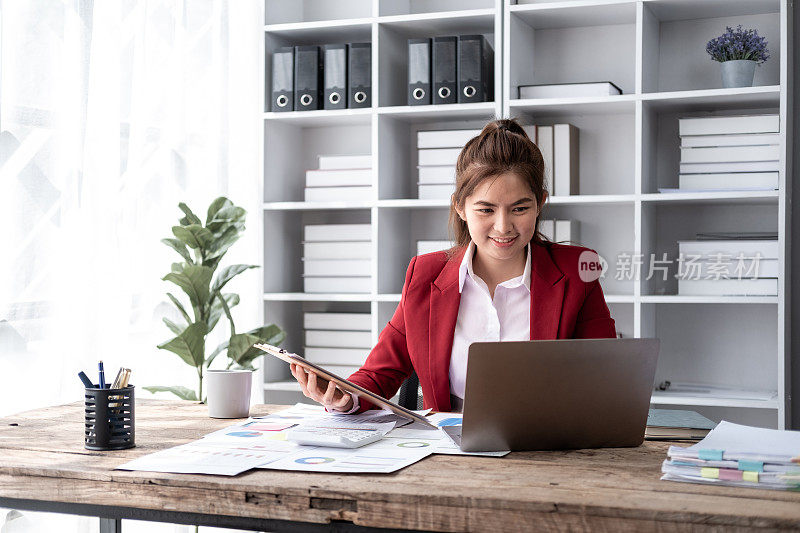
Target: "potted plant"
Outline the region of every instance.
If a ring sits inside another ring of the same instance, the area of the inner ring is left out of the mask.
[[[204,373],[219,354],[225,351],[228,359],[226,369],[253,370],[253,361],[263,353],[252,345],[258,342],[279,345],[285,338],[285,332],[275,324],[258,327],[244,333],[237,333],[231,311],[240,301],[239,294],[222,292],[232,278],[258,265],[234,264],[217,271],[220,263],[227,251],[241,236],[245,228],[246,211],[223,196],[214,200],[208,208],[205,225],[185,203],[178,204],[185,216],[172,229],[173,237],[161,241],[177,252],[183,260],[172,264],[171,271],[161,279],[174,283],[182,290],[189,305],[171,293],[166,293],[182,318],[182,323],[177,323],[164,316],[163,321],[175,337],[159,345],[159,349],[171,351],[197,370],[198,386],[196,391],[180,386],[152,386],[143,388],[151,392],[169,391],[183,399],[203,401],[203,383]],[[230,325],[230,337],[206,356],[206,338],[215,328],[224,314]]]
[[[753,85],[755,67],[765,62],[770,57],[766,39],[758,35],[757,29],[744,29],[739,24],[735,30],[728,26],[722,35],[711,40],[707,43],[706,50],[712,59],[721,63],[723,88],[737,87],[748,87]]]

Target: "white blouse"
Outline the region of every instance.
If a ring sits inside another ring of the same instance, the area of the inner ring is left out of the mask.
[[[463,399],[465,390],[468,350],[471,342],[522,341],[530,340],[530,300],[531,266],[530,245],[526,248],[527,260],[522,275],[507,280],[497,285],[492,299],[487,284],[473,272],[474,243],[470,242],[459,269],[459,288],[461,295],[457,320],[455,328],[449,371],[450,389],[451,394]]]
[[[492,300],[487,284],[473,272],[474,241],[470,243],[459,267],[459,290],[461,295],[451,354],[449,371],[450,393],[463,399],[465,389],[468,351],[470,344],[474,342],[523,341],[530,340],[530,304],[531,264],[530,245],[526,247],[527,258],[523,274],[498,284]],[[347,414],[356,412],[359,407],[358,396],[352,395],[355,404]]]

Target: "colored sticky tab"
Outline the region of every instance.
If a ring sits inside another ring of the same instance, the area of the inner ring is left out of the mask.
[[[739,481],[743,479],[742,471],[730,469],[719,469],[719,479],[733,481]]]
[[[704,478],[710,478],[715,479],[719,478],[719,469],[717,468],[705,467],[701,467],[701,476]]]
[[[747,460],[738,460],[738,470],[745,471],[763,472],[763,461]]]
[[[719,461],[723,459],[723,450],[707,449],[702,449],[698,451],[698,457],[703,460],[715,461]]]
[[[742,478],[745,481],[753,482],[758,483],[759,481],[759,472],[753,471],[743,471]]]

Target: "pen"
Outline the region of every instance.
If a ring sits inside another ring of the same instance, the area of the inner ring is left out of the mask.
[[[83,371],[82,371],[78,373],[78,376],[81,380],[87,389],[88,388],[94,388],[94,384],[92,382],[88,377]]]
[[[99,388],[103,389],[106,388],[104,372],[103,363],[102,359],[98,364],[99,374]]]
[[[120,368],[116,377],[112,385],[111,386],[112,389],[116,389],[121,387],[120,386],[123,374],[125,369],[124,368]]]

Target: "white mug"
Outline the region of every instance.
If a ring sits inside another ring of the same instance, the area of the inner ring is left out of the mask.
[[[207,370],[206,381],[208,394],[207,399],[209,418],[244,418],[249,416],[250,399],[252,383],[252,370]]]

